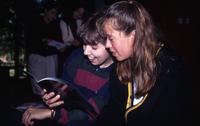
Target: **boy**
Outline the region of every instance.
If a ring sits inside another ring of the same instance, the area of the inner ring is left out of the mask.
[[[109,76],[111,68],[113,63],[113,59],[107,51],[103,43],[105,42],[105,38],[100,35],[99,26],[98,22],[100,19],[101,14],[96,14],[89,18],[88,21],[80,28],[79,34],[83,41],[83,50],[79,49],[73,52],[66,61],[64,67],[63,76],[62,74],[62,79],[67,80],[73,81],[78,88],[86,97],[88,101],[93,107],[98,114],[99,114],[102,108],[107,102],[109,95],[108,90]],[[60,100],[60,95],[55,95],[54,91],[49,93],[46,93],[43,97],[44,102],[50,107],[48,108],[30,108],[25,111],[22,118],[22,122],[26,125],[32,125],[34,122],[34,120],[41,120],[49,118],[52,118],[62,125],[92,125],[93,119],[89,114],[81,110],[76,110],[78,109],[67,111],[64,107],[54,110],[49,108],[53,108],[65,104],[64,101]],[[87,58],[84,57],[87,56]]]

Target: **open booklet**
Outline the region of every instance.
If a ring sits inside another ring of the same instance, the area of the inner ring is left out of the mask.
[[[44,93],[43,89],[46,89],[48,93],[49,92],[55,92],[55,94],[59,94],[61,96],[61,100],[65,101],[64,102],[63,107],[64,107],[68,110],[76,109],[80,109],[92,115],[93,117],[97,115],[97,114],[93,107],[87,100],[83,93],[79,90],[78,89],[72,82],[57,78],[49,77],[48,77],[38,80],[34,77],[34,75],[29,72],[25,71],[21,71],[24,73],[34,82],[33,85],[37,92],[36,94],[40,95],[40,96],[44,95]],[[26,109],[31,104],[27,103],[17,107],[19,110]],[[41,104],[35,104],[31,106],[36,106],[43,107],[44,105],[42,106],[43,103],[39,103]]]

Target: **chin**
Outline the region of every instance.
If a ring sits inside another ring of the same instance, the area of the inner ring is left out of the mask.
[[[90,64],[97,66],[95,65],[100,65],[98,63],[94,63],[93,62]]]
[[[118,61],[122,61],[126,59],[120,57],[116,57],[117,62]]]

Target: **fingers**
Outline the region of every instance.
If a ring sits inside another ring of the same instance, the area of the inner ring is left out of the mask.
[[[46,102],[47,105],[51,108],[56,107],[64,103],[63,101],[60,101],[60,95],[57,95],[51,99],[47,101]]]
[[[53,92],[49,92],[51,93],[47,93],[42,96],[43,101],[47,101],[54,97],[55,95],[55,93]]]
[[[43,91],[42,90],[41,94],[43,97],[47,92],[46,88],[45,90],[44,88]]]
[[[64,101],[58,101],[49,105],[50,108],[56,107],[61,105],[64,104]]]
[[[24,113],[22,117],[22,123],[26,124],[25,125],[25,126],[29,126],[34,124],[34,121],[32,119],[32,109],[30,108],[28,109],[27,109]]]
[[[60,97],[62,96],[58,95],[56,95],[56,97],[54,92],[49,92],[51,93],[45,93],[47,94],[43,95],[43,98],[42,96],[43,100],[45,103],[47,105],[51,108],[59,106],[65,103],[63,102],[65,101],[60,101]]]
[[[33,126],[34,125],[34,121],[30,121],[30,125]]]
[[[46,102],[49,104],[51,104],[59,100],[60,99],[60,95],[55,95],[57,96],[53,97]]]

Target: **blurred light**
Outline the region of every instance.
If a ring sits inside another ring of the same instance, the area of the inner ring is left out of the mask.
[[[42,3],[44,1],[42,0],[36,0],[37,3]]]
[[[11,8],[9,8],[9,11],[13,14],[15,14],[15,11]]]
[[[14,77],[15,75],[15,69],[9,69],[9,75],[10,77]]]
[[[8,20],[8,23],[13,24],[13,21],[12,20]]]
[[[62,16],[62,14],[60,12],[58,15],[58,18],[61,18]]]

